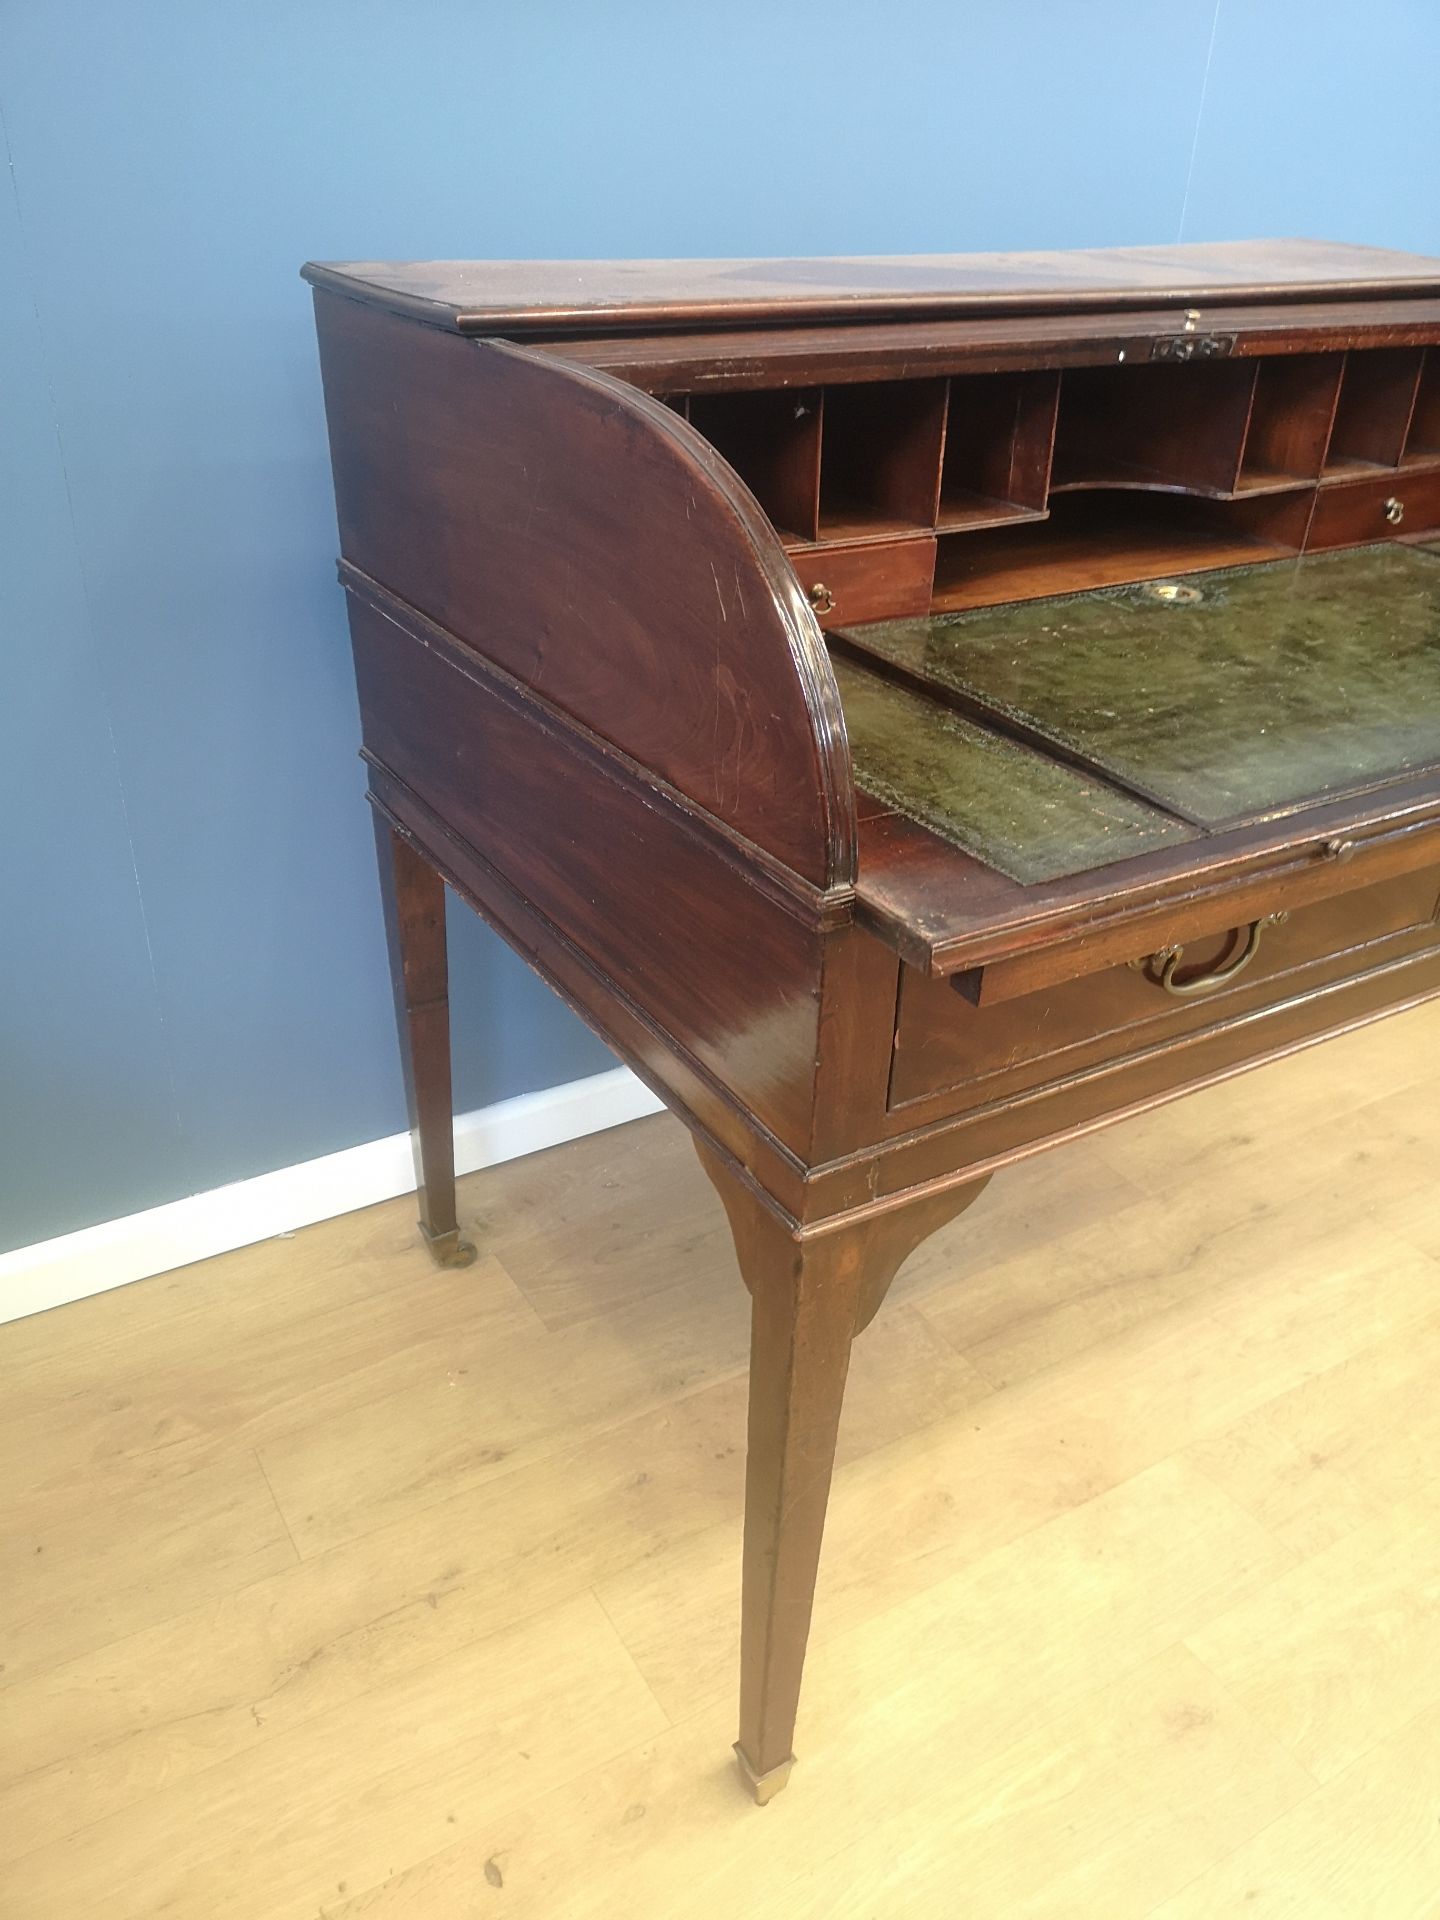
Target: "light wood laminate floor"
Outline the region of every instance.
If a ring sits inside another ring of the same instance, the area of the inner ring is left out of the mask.
[[[732,1772],[747,1309],[719,1210],[679,1126],[662,1116],[470,1178],[462,1200],[483,1258],[463,1274],[432,1270],[399,1201],[1,1329],[0,1915],[6,1920],[571,1920],[729,1920],[1140,1920],[1434,1920],[1440,1903],[1440,1007],[1348,1036],[1016,1168],[911,1261],[855,1355],[792,1784],[769,1809],[753,1808]]]

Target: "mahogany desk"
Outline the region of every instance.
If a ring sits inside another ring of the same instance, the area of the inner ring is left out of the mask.
[[[849,1349],[907,1254],[1011,1160],[1440,991],[1440,260],[1289,242],[1081,254],[790,262],[356,264],[313,267],[343,556],[426,1239],[445,1264],[473,1259],[455,1218],[443,884],[470,901],[686,1122],[727,1211],[753,1308],[739,1761],[759,1801],[785,1783]]]

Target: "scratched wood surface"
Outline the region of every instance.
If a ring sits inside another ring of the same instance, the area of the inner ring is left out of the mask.
[[[678,1126],[660,1117],[465,1181],[461,1217],[483,1250],[468,1272],[434,1271],[397,1202],[1,1329],[0,1913],[8,1920],[466,1920],[475,1915],[1014,1920],[1019,1915],[1187,1920],[1434,1916],[1440,1879],[1440,1110],[1433,1093],[1440,1006],[1346,1037],[1013,1170],[911,1261],[855,1354],[807,1682],[803,1756],[788,1793],[766,1810],[751,1806],[728,1763],[742,1482],[746,1309],[720,1211]]]

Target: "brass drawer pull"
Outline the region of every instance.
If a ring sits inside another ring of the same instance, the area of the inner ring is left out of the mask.
[[[1260,948],[1265,928],[1285,923],[1288,912],[1280,911],[1256,920],[1250,924],[1244,949],[1233,961],[1182,983],[1174,977],[1183,959],[1184,947],[1179,945],[1163,949],[1153,955],[1129,963],[1133,970],[1143,972],[1172,997],[1183,998],[1200,996],[1215,991],[1236,979],[1252,962]]]
[[[1405,515],[1405,509],[1404,504],[1398,497],[1390,496],[1383,504],[1383,514],[1386,521],[1392,525],[1402,525]]]
[[[822,582],[817,581],[808,588],[808,597],[813,610],[819,615],[826,615],[832,612],[835,606],[835,598],[830,588]]]

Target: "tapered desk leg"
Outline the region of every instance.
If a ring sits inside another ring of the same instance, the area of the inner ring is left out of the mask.
[[[752,1325],[742,1605],[742,1655],[739,1757],[741,1769],[758,1803],[763,1804],[784,1786],[793,1763],[792,1740],[858,1295],[858,1249],[846,1238],[804,1245],[777,1229],[770,1244],[757,1244],[751,1249]]]
[[[400,1049],[410,1122],[421,1230],[437,1264],[464,1267],[476,1259],[476,1248],[459,1234],[456,1208],[444,883],[413,846],[377,812],[374,822]]]
[[[742,1275],[753,1297],[742,1597],[740,1738],[735,1747],[744,1779],[762,1806],[785,1785],[794,1762],[792,1742],[852,1338],[871,1319],[902,1260],[924,1237],[979,1196],[983,1180],[889,1214],[804,1235],[788,1228],[730,1166],[697,1140],[698,1155],[727,1209]]]

